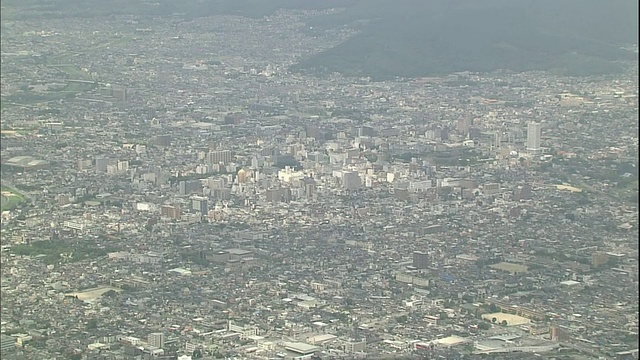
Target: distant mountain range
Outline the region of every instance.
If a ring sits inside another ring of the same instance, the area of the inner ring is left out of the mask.
[[[359,25],[360,32],[340,45],[301,61],[292,67],[291,71],[314,72],[337,72],[354,76],[370,76],[377,79],[431,76],[463,71],[486,72],[502,69],[514,71],[550,70],[569,75],[594,75],[619,71],[624,61],[637,61],[637,53],[621,48],[638,43],[638,2],[633,0],[183,0],[155,0],[150,2],[131,0],[3,0],[3,20],[11,18],[15,7],[30,10],[19,12],[20,16],[37,17],[99,16],[123,14],[144,15],[166,15],[179,13],[189,17],[229,14],[257,17],[268,15],[281,8],[304,9],[347,8],[343,12],[310,19],[308,25],[318,31],[331,27]],[[360,20],[369,20],[364,26]]]

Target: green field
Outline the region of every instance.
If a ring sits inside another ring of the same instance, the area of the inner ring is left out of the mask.
[[[4,211],[13,209],[25,200],[21,194],[14,190],[4,186],[0,187],[1,192],[0,205],[0,211]]]

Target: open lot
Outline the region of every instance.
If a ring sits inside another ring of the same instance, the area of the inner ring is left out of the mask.
[[[482,314],[482,318],[490,321],[494,318],[496,318],[496,323],[499,324],[506,320],[508,326],[517,326],[531,323],[529,319],[516,315],[504,313],[500,312],[501,313]]]
[[[100,297],[105,293],[111,290],[118,292],[122,290],[112,287],[108,286],[103,286],[105,287],[100,287],[72,293],[66,294],[72,296],[77,296],[79,300],[93,300]]]
[[[503,262],[495,264],[489,266],[489,267],[494,269],[506,271],[512,273],[524,273],[528,271],[528,267],[524,265],[511,263]]]

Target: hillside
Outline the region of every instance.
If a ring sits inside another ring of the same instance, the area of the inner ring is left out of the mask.
[[[356,4],[332,19],[318,18],[316,26],[338,26],[359,19],[375,19],[358,34],[338,46],[304,60],[292,68],[293,71],[325,71],[378,78],[430,76],[462,71],[485,72],[501,69],[516,71],[539,70],[554,70],[570,75],[590,75],[615,72],[620,69],[619,61],[636,61],[637,55],[627,50],[619,49],[621,45],[638,44],[638,3],[633,1],[617,0],[604,2],[596,0],[537,0],[533,1],[503,0],[466,0],[404,1],[376,0]]]
[[[290,68],[295,72],[311,72],[315,73],[338,72],[352,76],[368,76],[379,79],[441,75],[459,71],[488,72],[500,69],[516,71],[549,70],[568,75],[593,75],[618,72],[625,61],[637,61],[637,54],[619,47],[638,43],[638,2],[631,0],[341,0],[131,0],[2,0],[2,20],[17,20],[34,18],[98,17],[116,15],[180,15],[187,18],[217,15],[235,15],[260,18],[281,9],[322,9],[340,7],[346,11],[308,19],[308,31],[321,32],[325,29],[346,26],[357,27],[360,32],[340,45],[306,59]]]

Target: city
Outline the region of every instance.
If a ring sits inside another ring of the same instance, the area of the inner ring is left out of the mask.
[[[471,358],[638,359],[638,63],[627,64],[623,74],[571,78],[546,72],[458,73],[437,77],[383,81],[332,74],[324,77],[287,71],[301,57],[333,47],[358,30],[347,27],[321,33],[301,31],[306,20],[337,10],[283,10],[259,19],[225,15],[189,20],[148,16],[113,16],[107,23],[78,18],[2,22],[2,123],[1,322],[3,359],[312,359]]]

